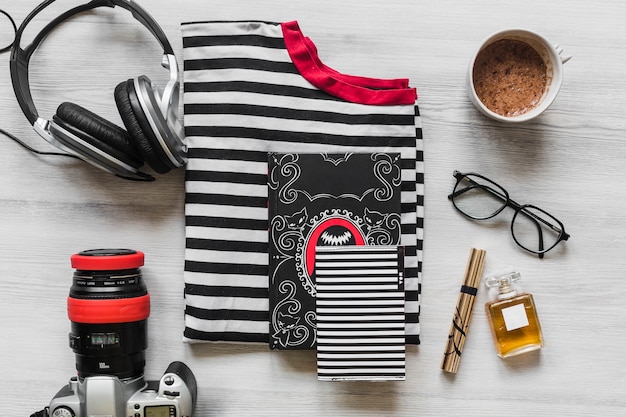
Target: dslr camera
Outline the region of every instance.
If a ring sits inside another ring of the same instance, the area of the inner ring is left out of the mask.
[[[75,354],[77,374],[54,397],[48,406],[30,417],[191,417],[195,406],[197,391],[195,376],[185,364],[177,361],[170,364],[159,381],[148,381],[144,380],[145,352],[147,345],[147,320],[150,310],[150,298],[139,269],[144,264],[144,254],[138,251],[123,249],[100,249],[81,252],[72,256],[71,263],[75,270],[68,300],[68,315],[71,322],[69,345]]]

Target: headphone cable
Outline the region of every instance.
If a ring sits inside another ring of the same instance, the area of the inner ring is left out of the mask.
[[[26,149],[36,154],[41,155],[45,155],[64,156],[79,159],[81,159],[76,156],[71,154],[66,153],[54,152],[50,152],[40,151],[33,148],[12,134],[8,132],[1,128],[0,127],[0,132],[8,137]]]

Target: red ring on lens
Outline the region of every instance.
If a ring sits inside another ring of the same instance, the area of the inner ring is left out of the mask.
[[[92,324],[124,323],[144,320],[149,317],[150,309],[150,297],[147,293],[146,295],[138,297],[118,299],[79,299],[68,296],[67,306],[69,319],[73,322],[79,323]]]
[[[83,270],[102,271],[113,270],[135,269],[144,265],[144,253],[139,251],[133,251],[134,253],[113,254],[99,255],[85,255],[81,253],[75,254],[71,256],[71,266],[76,269]]]

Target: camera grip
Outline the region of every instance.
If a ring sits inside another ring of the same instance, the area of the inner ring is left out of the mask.
[[[179,376],[184,382],[189,390],[191,394],[192,400],[192,405],[195,409],[197,394],[197,384],[196,379],[192,371],[187,365],[180,361],[174,361],[169,365],[164,374],[173,373]]]

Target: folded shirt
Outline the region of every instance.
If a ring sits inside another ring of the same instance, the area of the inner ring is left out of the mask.
[[[401,243],[405,250],[405,291],[406,343],[418,345],[423,229],[423,168],[422,135],[415,91],[405,78],[387,80],[342,74],[322,64],[312,40],[303,35],[297,22],[273,23],[254,21],[232,22],[191,22],[182,24],[184,71],[184,122],[189,158],[186,168],[185,194],[186,236],[185,265],[185,321],[184,340],[188,342],[220,341],[269,343],[267,164],[267,152],[314,153],[321,152],[340,153],[397,152],[401,154],[402,181],[401,214],[402,232]]]

